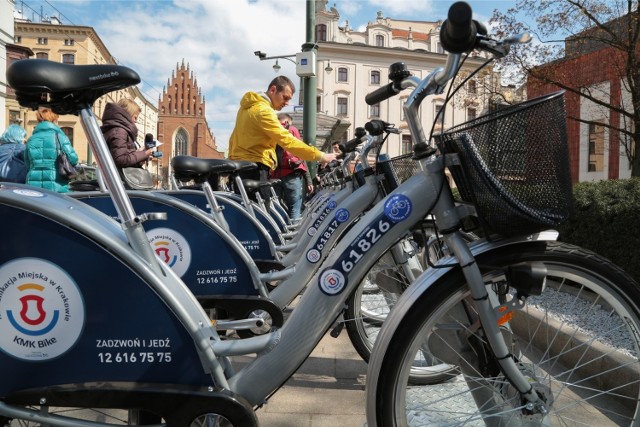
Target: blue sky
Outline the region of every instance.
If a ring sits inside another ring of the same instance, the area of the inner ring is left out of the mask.
[[[58,16],[64,24],[80,25],[93,27],[117,61],[136,70],[144,81],[140,89],[151,102],[156,102],[177,64],[184,60],[190,66],[205,97],[207,119],[221,151],[226,149],[241,95],[249,90],[261,91],[275,75],[272,61],[259,61],[252,52],[260,50],[271,56],[293,54],[300,51],[305,38],[305,0],[128,0],[15,0],[26,18],[33,19],[39,14]],[[375,19],[379,10],[386,18],[433,21],[446,18],[446,11],[452,2],[435,0],[329,0],[329,6],[335,5],[341,16],[341,23],[348,19],[351,27],[356,29]],[[475,19],[487,22],[495,8],[505,10],[515,3],[511,0],[471,0]],[[295,65],[286,60],[279,62],[282,67],[280,73],[295,79]]]

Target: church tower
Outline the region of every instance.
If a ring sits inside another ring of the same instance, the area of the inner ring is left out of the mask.
[[[158,148],[163,154],[161,161],[163,182],[168,182],[168,177],[172,156],[187,155],[203,158],[224,158],[224,153],[217,150],[215,138],[208,125],[205,115],[205,100],[193,74],[183,59],[182,64],[176,64],[176,68],[172,74],[158,101],[158,132],[157,139],[164,144]]]

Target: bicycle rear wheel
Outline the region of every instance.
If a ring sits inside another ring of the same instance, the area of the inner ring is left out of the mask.
[[[473,425],[638,425],[640,370],[638,362],[640,338],[640,292],[637,285],[628,275],[608,261],[588,251],[562,243],[541,242],[518,248],[510,247],[489,253],[485,261],[493,267],[482,267],[485,283],[493,288],[504,283],[503,267],[523,262],[543,262],[548,271],[546,288],[539,297],[530,297],[523,308],[514,312],[514,317],[503,327],[505,338],[521,370],[549,407],[547,416],[527,411],[519,395],[500,372],[485,342],[465,280],[459,270],[452,272],[433,285],[412,305],[387,342],[381,343],[380,353],[374,355],[373,366],[380,366],[377,383],[367,397],[375,403],[376,426]],[[432,385],[415,385],[410,378],[416,356],[425,348],[451,365],[461,368],[450,375],[448,381]],[[483,266],[483,257],[478,257],[479,266]]]
[[[401,266],[394,258],[390,249],[379,258],[347,302],[347,306],[344,317],[347,331],[354,347],[361,357],[368,363],[376,339],[382,325],[402,293],[412,283]],[[435,383],[449,378],[450,371],[458,369],[436,359],[426,349],[416,357],[412,373],[412,382],[417,383]],[[417,277],[419,270],[413,273]]]

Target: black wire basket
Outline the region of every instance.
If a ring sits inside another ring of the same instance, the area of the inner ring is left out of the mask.
[[[384,187],[387,194],[392,191],[405,181],[418,172],[419,166],[416,160],[412,157],[414,153],[408,153],[386,160],[378,161],[377,166],[377,174],[385,174],[385,180]]]
[[[504,236],[528,234],[555,227],[568,218],[572,209],[572,191],[563,92],[556,92],[487,114],[443,132],[435,137],[438,148],[444,154],[456,154],[460,162],[448,166],[463,201],[474,203],[481,225],[489,231]]]

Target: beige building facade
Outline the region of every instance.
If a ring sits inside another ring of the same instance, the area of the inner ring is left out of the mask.
[[[14,29],[14,44],[32,49],[34,55],[33,58],[50,60],[63,63],[80,65],[99,64],[116,64],[115,60],[92,27],[82,26],[63,25],[55,17],[42,22],[33,22],[23,19],[16,19]],[[94,105],[94,112],[100,121],[105,107],[108,102],[115,102],[121,98],[126,97],[134,100],[141,108],[141,113],[137,121],[138,131],[138,142],[143,143],[145,134],[150,133],[156,137],[158,118],[158,109],[153,103],[149,101],[137,87],[132,87],[109,93],[98,99]],[[73,115],[65,115],[60,117],[58,124],[71,140],[81,162],[90,165],[94,160],[81,124],[78,117]],[[20,109],[22,124],[30,135],[37,123],[35,113],[26,109]]]

